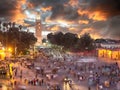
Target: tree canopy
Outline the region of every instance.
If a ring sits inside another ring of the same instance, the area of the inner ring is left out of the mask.
[[[10,23],[12,22],[6,23],[1,23],[0,21],[0,41],[3,45],[3,46],[7,47],[5,48],[12,47],[13,48],[13,52],[13,54],[15,50],[14,49],[17,48],[17,52],[20,53],[18,52],[23,52],[28,49],[30,48],[30,46],[35,44],[37,40],[34,35],[33,33],[27,32],[21,30],[22,28],[22,26],[21,25],[17,26],[16,25],[15,23]]]
[[[91,50],[95,47],[93,45],[93,41],[94,41],[88,33],[86,33],[82,35],[81,35],[80,39],[77,34],[74,34],[69,32],[64,34],[62,32],[59,32],[55,33],[54,34],[52,33],[48,34],[47,37],[48,41],[52,44],[62,46],[65,48],[63,49],[68,49],[74,51],[80,51]]]

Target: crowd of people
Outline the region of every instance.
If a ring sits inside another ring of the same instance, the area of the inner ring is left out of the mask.
[[[75,90],[80,90],[81,88],[80,86],[82,85],[86,87],[86,90],[106,90],[104,89],[113,90],[119,90],[117,87],[117,85],[120,81],[120,70],[119,66],[117,62],[111,63],[104,62],[97,59],[95,61],[81,62],[77,62],[82,58],[92,58],[90,57],[85,57],[78,55],[74,55],[59,51],[50,49],[40,49],[40,50],[36,59],[33,60],[25,58],[21,58],[17,60],[15,61],[17,62],[10,62],[13,63],[13,67],[12,69],[13,71],[12,78],[10,78],[14,80],[14,83],[12,84],[17,85],[21,83],[21,82],[25,84],[26,85],[32,86],[41,87],[45,88],[45,90],[65,90],[67,89],[63,87],[69,84],[69,88]]]

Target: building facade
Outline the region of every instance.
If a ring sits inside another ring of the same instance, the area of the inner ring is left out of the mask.
[[[115,44],[101,44],[101,47],[99,48],[97,48],[97,53],[98,57],[110,59],[116,60],[120,60],[120,44],[116,43],[118,44],[113,43]]]

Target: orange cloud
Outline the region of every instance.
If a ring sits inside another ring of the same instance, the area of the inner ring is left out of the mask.
[[[104,21],[108,18],[106,18],[106,14],[100,11],[96,11],[86,10],[77,9],[79,10],[77,11],[80,16],[83,15],[87,15],[89,19],[92,19],[98,21]]]
[[[26,0],[19,0],[21,1],[17,1],[16,9],[13,11],[11,12],[15,15],[11,18],[13,20],[11,21],[21,24],[23,23],[23,19],[27,17],[26,16],[22,11],[21,6],[26,3]]]
[[[23,23],[23,19],[27,17],[22,13],[21,14],[21,10],[17,9],[19,10],[15,10],[14,13],[13,11],[14,15],[12,18],[12,21],[17,23],[22,24]]]
[[[51,28],[52,31],[56,31],[60,29],[59,26],[55,26]]]
[[[75,31],[77,29],[73,27],[72,27],[68,29],[71,31]]]
[[[88,33],[88,32],[92,32],[93,30],[93,28],[86,28],[82,30],[81,34]]]
[[[54,20],[58,23],[67,25],[68,24],[73,24],[75,22],[73,21],[68,21],[61,19],[56,19],[58,20]]]
[[[93,28],[89,27],[91,28],[86,28],[81,31],[83,32],[80,32],[78,36],[79,36],[79,37],[85,33],[90,33],[91,37],[95,39],[100,38],[101,38],[101,37],[98,32],[96,32]]]
[[[88,24],[90,22],[87,20],[79,20],[78,23],[81,24]]]
[[[48,11],[49,11],[53,8],[50,6],[46,7],[42,7],[41,10],[45,12]]]
[[[24,4],[26,3],[26,0],[19,0],[18,2],[23,5]]]
[[[89,18],[97,21],[105,21],[106,19],[106,18],[105,14],[99,11],[94,11],[93,13],[89,13]]]
[[[102,38],[101,37],[99,34],[95,33],[96,34],[91,34],[91,37],[94,39]]]
[[[79,0],[71,0],[67,3],[69,4],[74,7],[74,6],[78,6],[79,4]]]
[[[78,9],[77,13],[81,16],[82,15],[88,14],[89,12],[90,11]]]
[[[27,4],[28,8],[34,8],[34,5],[33,4],[28,2]]]

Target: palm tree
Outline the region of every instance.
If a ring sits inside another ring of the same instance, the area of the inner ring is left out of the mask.
[[[12,24],[12,27],[15,27],[16,23],[14,21]]]
[[[0,20],[0,29],[1,31],[1,26],[2,22]]]
[[[22,26],[22,25],[19,25],[19,29],[21,32]]]
[[[22,25],[19,25],[19,40],[21,43],[21,35]]]
[[[5,33],[5,45],[7,49],[8,43],[8,30],[9,30],[8,26],[9,24],[4,22],[3,25],[3,30]]]
[[[6,23],[4,23],[2,24],[3,28],[4,33],[6,30]]]
[[[4,36],[2,31],[0,31],[0,41],[3,45],[3,40]]]
[[[10,27],[11,28],[12,27],[12,23],[10,21],[8,24]]]

